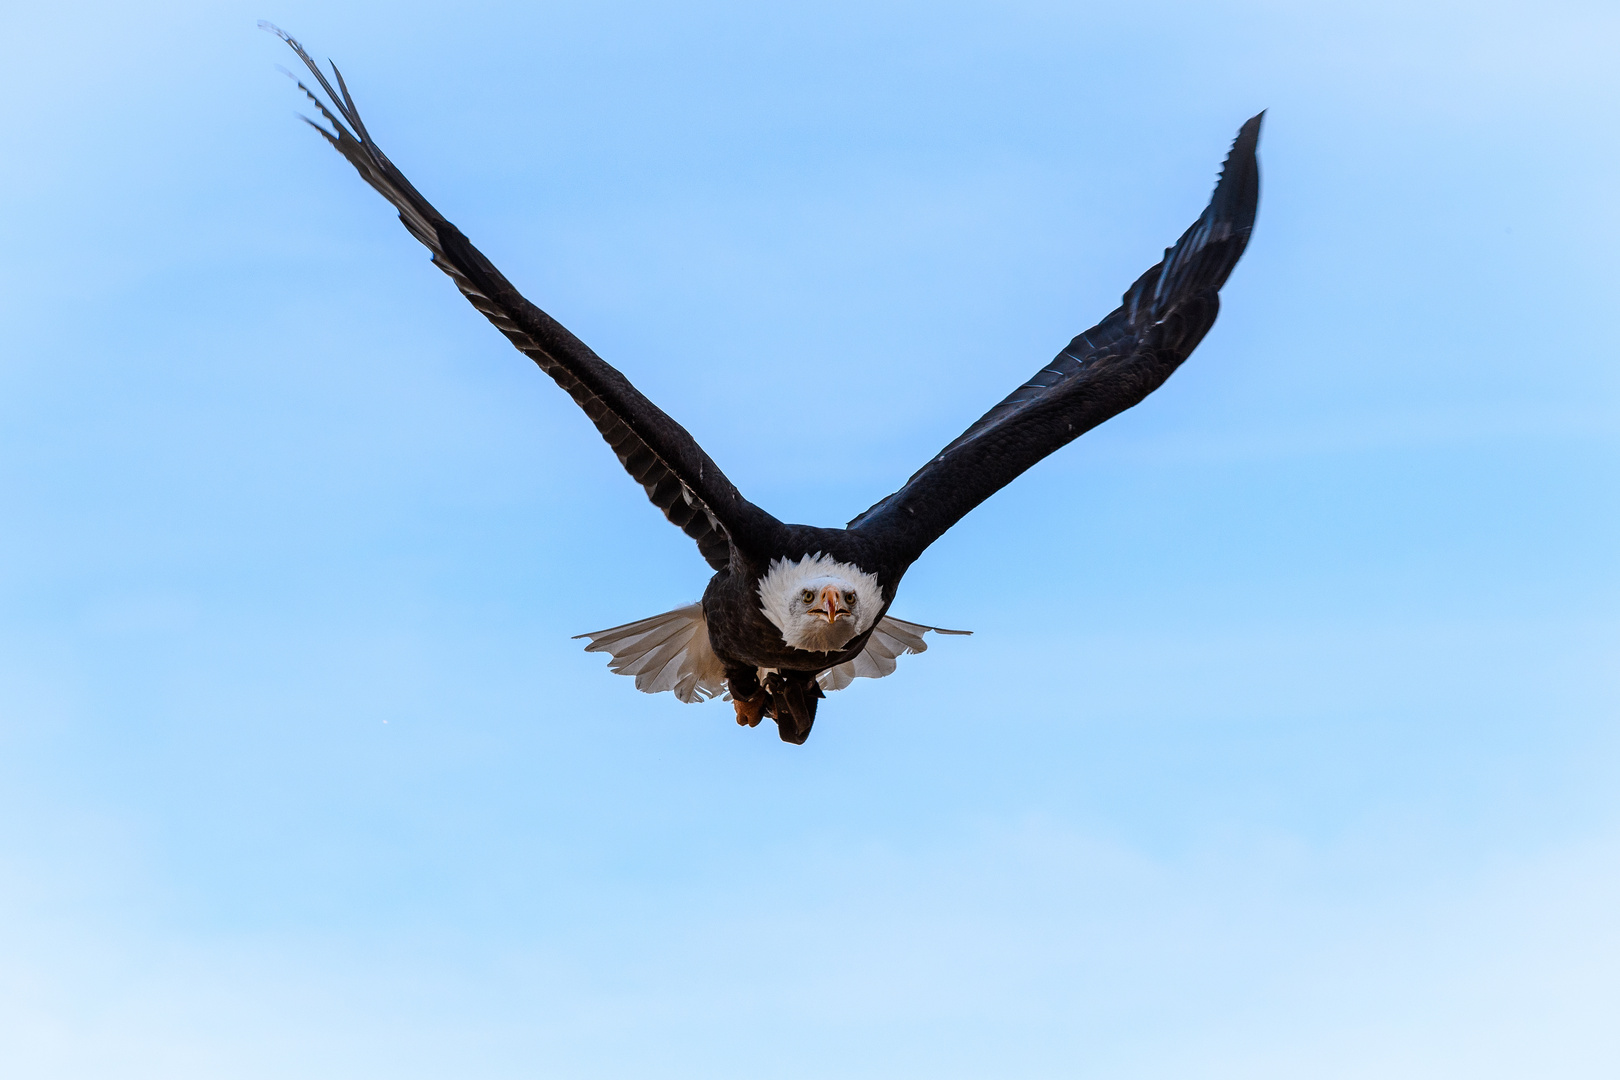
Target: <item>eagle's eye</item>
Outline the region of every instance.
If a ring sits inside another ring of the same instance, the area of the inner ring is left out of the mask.
[[[852,591],[848,591],[843,594],[844,601],[849,607],[853,608],[857,599],[857,594]]]
[[[813,590],[809,589],[804,589],[801,593],[801,599],[807,603],[813,601],[815,594]]]

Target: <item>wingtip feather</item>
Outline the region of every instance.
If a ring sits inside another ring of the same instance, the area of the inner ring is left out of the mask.
[[[1259,189],[1259,171],[1257,159],[1258,140],[1266,110],[1262,110],[1242,125],[1222,165],[1217,185],[1212,200],[1215,218],[1241,228],[1251,228],[1257,212]]]

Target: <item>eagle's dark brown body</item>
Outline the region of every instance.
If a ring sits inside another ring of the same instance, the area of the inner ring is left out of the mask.
[[[808,736],[822,692],[816,680],[819,673],[858,657],[876,626],[876,622],[837,652],[812,652],[792,647],[761,611],[758,586],[770,562],[734,548],[727,567],[713,574],[702,599],[711,648],[725,667],[729,692],[745,706],[738,711],[752,726],[762,718],[775,719],[783,740],[800,744]],[[855,532],[784,524],[771,557],[797,559],[819,552],[874,573],[882,584],[883,606],[877,618],[888,610],[906,566],[882,562],[883,555],[868,538]],[[760,668],[773,672],[761,677]]]

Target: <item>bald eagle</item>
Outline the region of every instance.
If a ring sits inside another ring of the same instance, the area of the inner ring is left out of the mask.
[[[838,529],[785,523],[745,499],[693,437],[558,322],[524,298],[476,248],[418,192],[372,140],[335,65],[331,82],[295,39],[264,23],[294,50],[327,98],[298,83],[332,129],[307,119],[398,212],[401,221],[476,308],[580,405],[628,472],[669,520],[691,537],[714,573],[699,602],[635,623],[586,634],[588,650],[611,654],[611,670],[634,677],[638,690],[673,693],[685,703],[728,695],[739,723],[751,727],[770,717],[784,741],[802,745],[811,730],[819,698],[859,677],[880,677],[894,671],[896,656],[925,649],[925,632],[960,633],[903,621],[887,614],[903,575],[928,546],[979,504],[1048,454],[1145,398],[1172,374],[1211,328],[1219,308],[1218,292],[1246,247],[1256,213],[1259,185],[1256,149],[1263,112],[1241,126],[1207,208],[1171,249],[1126,290],[1121,306],[1071,341],[1055,358],[931,459],[900,488]]]

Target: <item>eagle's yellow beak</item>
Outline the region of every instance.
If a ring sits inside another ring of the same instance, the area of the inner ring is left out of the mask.
[[[829,584],[820,591],[820,605],[809,610],[824,617],[832,625],[838,617],[849,614],[849,610],[840,608],[841,597],[838,588]]]

